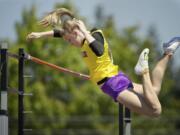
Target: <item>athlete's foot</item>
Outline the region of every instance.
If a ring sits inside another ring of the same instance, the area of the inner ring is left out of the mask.
[[[172,38],[169,42],[163,44],[164,54],[167,55],[173,55],[176,50],[180,47],[180,37],[176,37]]]
[[[135,69],[135,73],[138,75],[141,75],[148,72],[149,71],[148,60],[149,49],[147,48],[143,50],[140,55],[137,63],[134,69]]]

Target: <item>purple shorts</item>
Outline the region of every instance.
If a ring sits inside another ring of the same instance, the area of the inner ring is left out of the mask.
[[[133,87],[132,81],[122,72],[119,72],[118,74],[108,79],[101,87],[101,88],[103,91],[103,92],[107,94],[113,98],[115,102],[117,102],[117,98],[119,94],[120,93],[125,90],[130,89],[134,88]]]

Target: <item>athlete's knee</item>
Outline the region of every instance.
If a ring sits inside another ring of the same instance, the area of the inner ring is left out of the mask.
[[[152,108],[150,115],[152,117],[159,117],[160,116],[162,112],[162,108],[160,104],[158,104],[153,107]]]
[[[161,91],[161,86],[153,86],[153,90],[155,91],[156,95],[159,95],[160,89]]]

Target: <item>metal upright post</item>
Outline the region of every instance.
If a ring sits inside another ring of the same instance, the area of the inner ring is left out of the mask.
[[[129,109],[127,108],[125,108],[125,112],[124,123],[125,124],[124,127],[124,135],[131,135],[131,114]]]
[[[0,49],[1,54],[0,55],[1,55],[0,64],[0,68],[1,72],[0,70],[1,75],[0,73],[1,79],[0,81],[1,85],[0,83],[1,94],[1,98],[0,115],[0,135],[8,135],[8,106],[7,108],[8,100],[7,96],[8,82],[8,73],[7,68],[8,64],[7,47],[7,43],[6,45],[5,43],[1,45],[1,51]]]
[[[18,75],[18,80],[19,94],[18,101],[19,99],[18,104],[18,135],[24,135],[24,112],[23,114],[24,108],[23,100],[24,94],[24,49],[19,49],[19,60]]]
[[[123,116],[123,105],[119,103],[119,135],[123,135],[124,131],[123,125],[124,127]]]
[[[122,106],[124,105],[119,104],[119,135],[131,135],[131,114],[129,109],[124,107]]]

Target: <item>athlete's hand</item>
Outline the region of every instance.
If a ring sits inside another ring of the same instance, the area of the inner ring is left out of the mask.
[[[40,38],[41,37],[41,33],[37,32],[33,32],[29,34],[28,34],[26,38],[27,41],[31,41],[31,40]]]
[[[83,33],[87,33],[88,31],[83,21],[75,19],[76,20],[74,20],[79,28]]]

